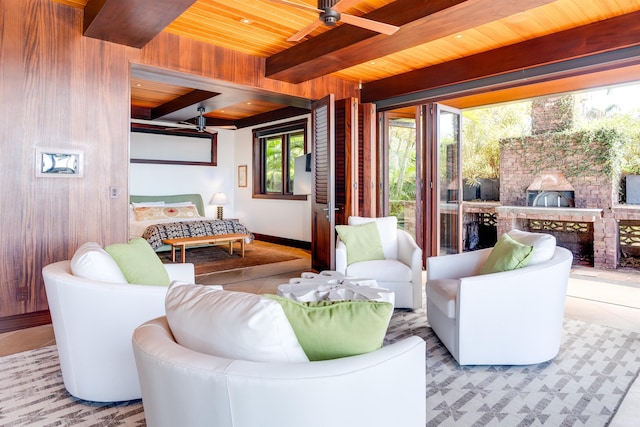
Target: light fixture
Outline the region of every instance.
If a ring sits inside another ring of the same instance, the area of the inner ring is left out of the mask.
[[[214,193],[209,203],[211,205],[217,205],[217,219],[223,219],[223,205],[227,204],[228,202],[227,196],[223,193],[221,192],[217,192],[215,193]]]

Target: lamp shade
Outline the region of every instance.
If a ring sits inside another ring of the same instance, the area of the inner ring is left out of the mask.
[[[209,204],[212,205],[224,205],[228,203],[228,201],[227,197],[224,193],[220,192],[215,192],[217,193],[214,193],[211,199]]]

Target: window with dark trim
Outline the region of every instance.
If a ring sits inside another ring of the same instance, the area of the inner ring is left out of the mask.
[[[294,158],[307,154],[307,119],[294,121],[266,127],[253,130],[253,198],[272,198],[283,199],[306,200],[306,195],[293,195]]]

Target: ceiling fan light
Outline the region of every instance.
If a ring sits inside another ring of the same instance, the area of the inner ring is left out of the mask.
[[[340,13],[332,9],[326,9],[320,16],[320,18],[325,24],[329,26],[333,26],[339,21],[341,17]]]

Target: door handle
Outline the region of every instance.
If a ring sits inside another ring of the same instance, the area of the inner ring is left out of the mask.
[[[326,218],[329,222],[330,218],[329,211],[331,211],[332,210],[330,201],[327,205],[327,208],[325,208],[321,209],[326,212],[327,212],[326,217]],[[336,211],[340,210],[337,208],[332,209],[335,211]]]

